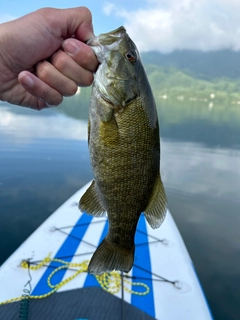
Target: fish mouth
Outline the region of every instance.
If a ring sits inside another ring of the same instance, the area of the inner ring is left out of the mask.
[[[119,42],[126,34],[126,29],[122,26],[120,27],[107,33],[103,33],[90,39],[86,42],[86,44],[91,46],[92,47],[98,46],[103,47],[108,47],[108,49],[111,49],[111,46],[116,46]]]
[[[120,27],[107,33],[103,33],[90,39],[85,43],[90,46],[97,58],[101,65],[102,62],[103,63],[105,56],[106,51],[109,51],[118,50],[119,46],[121,42],[126,36],[126,29],[122,26]]]
[[[120,26],[120,27],[112,31],[105,33],[99,35],[104,37],[108,36],[121,37],[126,33],[126,29],[122,26]]]
[[[117,38],[122,37],[126,34],[126,29],[122,26],[112,31],[105,33],[103,33],[97,36],[95,36],[89,39],[86,43],[88,45],[90,45],[90,43],[97,39],[102,38],[115,37],[113,38],[119,37]],[[94,44],[95,43],[91,44],[94,45]],[[99,42],[98,43],[99,45]]]

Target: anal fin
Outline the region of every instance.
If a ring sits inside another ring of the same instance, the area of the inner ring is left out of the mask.
[[[161,180],[160,174],[159,174],[156,179],[152,193],[148,204],[144,212],[146,219],[151,227],[154,229],[159,227],[162,223],[163,222],[166,215],[167,209],[167,201],[165,192],[163,184]]]
[[[82,212],[86,211],[89,214],[91,214],[96,217],[99,217],[104,215],[106,211],[102,203],[97,191],[95,181],[93,180],[90,186],[81,198],[79,202],[79,208]]]

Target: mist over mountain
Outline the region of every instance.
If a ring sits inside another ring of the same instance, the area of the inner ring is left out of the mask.
[[[204,52],[200,51],[187,50],[175,51],[169,54],[165,54],[155,51],[146,52],[140,53],[144,64],[149,65],[147,64],[156,65],[162,67],[173,67],[180,70],[189,75],[195,78],[206,80],[213,80],[216,78],[221,78],[240,79],[240,51],[235,51],[227,50]]]

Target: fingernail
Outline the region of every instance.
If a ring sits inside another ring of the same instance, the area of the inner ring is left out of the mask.
[[[34,84],[34,82],[30,76],[26,75],[22,78],[21,83],[25,88],[33,88]]]
[[[69,54],[69,55],[73,55],[77,54],[80,50],[80,48],[79,41],[72,39],[68,39],[64,41],[62,45],[65,52]]]

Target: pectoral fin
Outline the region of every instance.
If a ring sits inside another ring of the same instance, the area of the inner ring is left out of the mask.
[[[106,211],[103,206],[100,198],[98,194],[98,192],[96,188],[95,181],[93,180],[91,185],[84,194],[81,198],[79,202],[79,208],[82,212],[86,211],[88,214],[92,214],[94,216],[99,217],[104,215]]]
[[[150,226],[154,229],[159,227],[163,221],[166,215],[167,207],[167,201],[165,192],[163,184],[161,180],[160,174],[159,174],[155,182],[154,188],[147,207],[144,212],[146,218]]]

